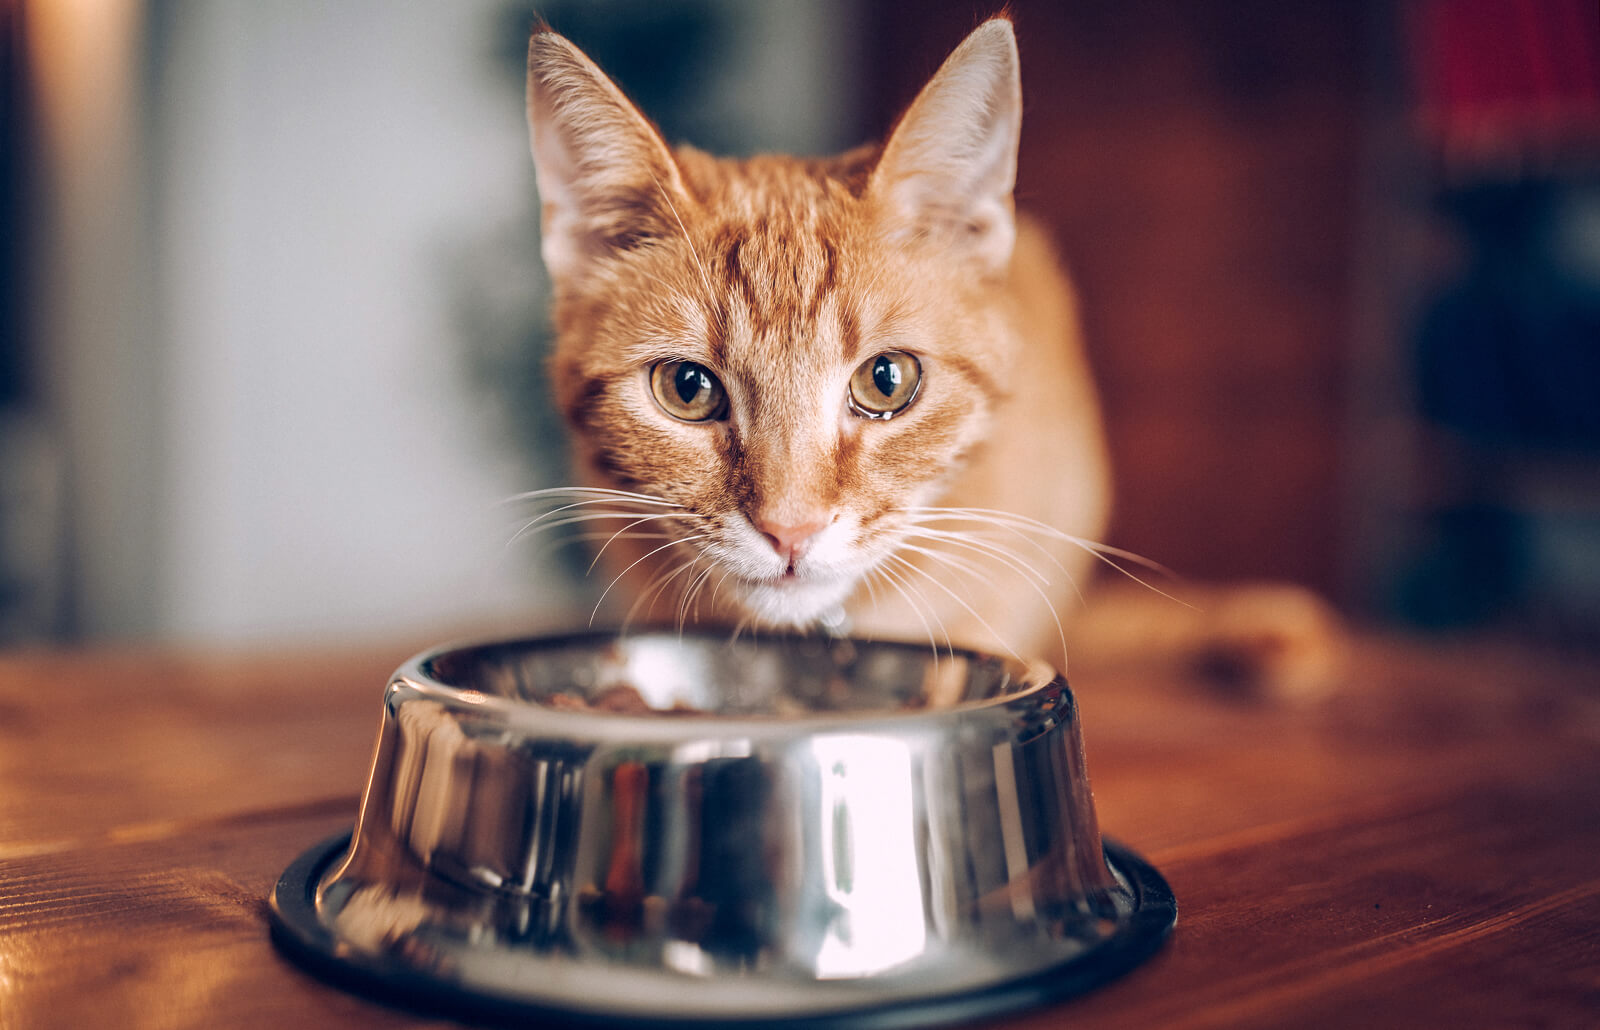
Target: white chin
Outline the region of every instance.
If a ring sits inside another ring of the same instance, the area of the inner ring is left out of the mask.
[[[850,594],[853,583],[847,579],[815,581],[789,579],[771,582],[744,582],[740,584],[740,602],[749,614],[764,624],[786,628],[805,629],[842,604]]]

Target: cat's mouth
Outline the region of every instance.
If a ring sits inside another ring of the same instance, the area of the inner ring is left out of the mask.
[[[740,576],[740,582],[747,587],[765,587],[781,589],[799,589],[809,585],[815,585],[824,582],[816,578],[803,575],[792,565],[782,571],[772,575],[760,577]]]
[[[763,577],[739,576],[737,593],[742,606],[752,615],[769,624],[802,628],[813,624],[826,613],[838,607],[851,592],[854,583],[847,577],[809,575],[791,566],[780,572]]]

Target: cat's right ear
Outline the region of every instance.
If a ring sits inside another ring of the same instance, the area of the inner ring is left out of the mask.
[[[542,28],[530,37],[526,97],[531,143],[542,210],[542,252],[551,277],[558,282],[582,275],[595,259],[678,230],[677,208],[690,202],[677,165],[659,132],[584,53],[562,36]]]

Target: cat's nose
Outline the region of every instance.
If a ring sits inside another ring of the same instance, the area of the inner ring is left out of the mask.
[[[834,519],[825,513],[818,513],[814,516],[792,524],[761,517],[752,520],[755,527],[767,540],[779,556],[792,563],[805,553],[816,534],[829,525]]]

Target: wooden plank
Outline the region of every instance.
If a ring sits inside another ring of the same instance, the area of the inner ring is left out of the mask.
[[[266,933],[266,898],[279,873],[301,849],[351,823],[354,801],[336,813],[268,813],[208,827],[191,826],[160,838],[127,843],[106,840],[70,852],[0,862],[0,913],[0,1024],[7,1028],[156,1027],[164,1028],[321,1026],[366,1027],[422,1026],[431,1024],[349,996],[300,973],[274,953]]]
[[[1181,900],[1180,928],[1157,960],[1089,998],[993,1024],[1017,1027],[1226,1027],[1596,1025],[1600,996],[1600,703],[1594,666],[1498,646],[1448,651],[1367,637],[1359,642],[1349,689],[1325,705],[1272,709],[1218,700],[1191,684],[1132,681],[1084,670],[1081,696],[1102,825],[1144,852],[1167,875]],[[424,1026],[432,1021],[349,996],[299,973],[269,946],[264,901],[281,870],[307,846],[350,824],[365,776],[382,684],[399,657],[390,654],[195,658],[169,655],[0,656],[0,1027]]]
[[[1082,1026],[1342,1026],[1353,1009],[1385,999],[1390,1019],[1362,1025],[1428,1026],[1448,1002],[1457,961],[1499,971],[1502,980],[1471,1004],[1485,1027],[1531,1006],[1568,1016],[1593,1004],[1594,951],[1600,944],[1600,881],[1592,858],[1600,846],[1600,778],[1584,789],[1551,798],[1537,788],[1482,784],[1470,805],[1453,796],[1428,807],[1398,806],[1367,819],[1198,854],[1165,867],[1184,904],[1180,929],[1160,960],[1097,996],[1002,1025],[1050,1027],[1067,1016]],[[283,963],[267,946],[263,902],[276,876],[300,849],[349,824],[354,798],[297,811],[263,812],[139,841],[113,840],[0,865],[0,955],[6,956],[7,1026],[82,1026],[91,1015],[116,1016],[115,1025],[210,1026],[278,1025],[293,1020],[337,1020],[352,1026],[412,1026],[426,1022],[326,990]],[[141,1009],[158,1001],[159,1020]]]
[[[194,820],[356,792],[364,782],[388,677],[408,653],[403,648],[374,648],[370,653],[212,656],[133,651],[86,654],[0,654],[0,856],[27,846],[48,846],[121,826],[133,833],[168,820]]]
[[[1600,778],[1578,788],[1554,793],[1545,785],[1486,783],[1420,808],[1404,804],[1368,819],[1197,856],[1164,867],[1180,901],[1180,922],[1165,955],[1100,994],[1008,1024],[1025,1027],[1055,1026],[1209,1028],[1296,1026],[1497,1027],[1522,1024],[1534,1012],[1549,1026],[1585,1026],[1600,1012],[1600,799]]]

